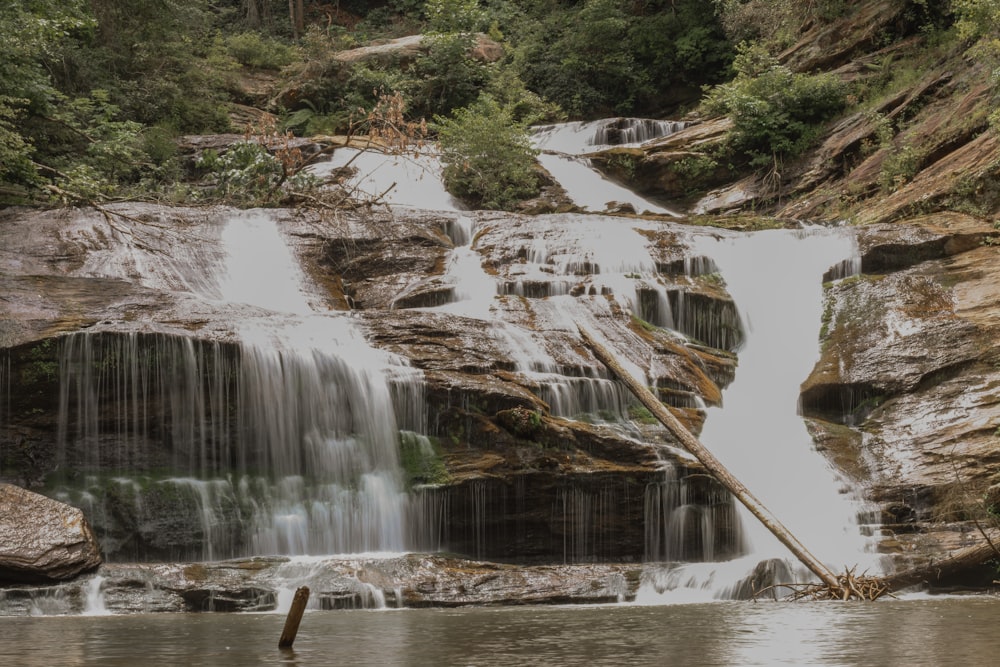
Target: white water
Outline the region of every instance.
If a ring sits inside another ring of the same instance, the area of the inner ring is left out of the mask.
[[[439,159],[429,147],[414,155],[391,155],[372,150],[359,151],[353,148],[338,148],[328,162],[320,163],[309,169],[317,177],[325,177],[349,164],[355,171],[347,180],[346,185],[356,198],[390,205],[414,207],[431,210],[460,210],[464,207],[446,191],[440,178],[441,166]]]
[[[316,312],[309,303],[307,281],[273,214],[258,210],[237,213],[205,232],[204,247],[188,257],[178,248],[179,263],[122,261],[102,261],[101,275],[153,267],[137,279],[152,285],[188,289],[209,308],[223,308],[240,343],[237,356],[216,344],[178,336],[125,334],[106,338],[83,332],[66,337],[62,349],[59,436],[62,451],[86,451],[84,465],[106,469],[104,441],[113,442],[119,458],[145,459],[155,439],[169,442],[171,478],[152,481],[144,468],[120,470],[121,479],[103,482],[130,499],[139,526],[157,524],[143,498],[163,493],[192,507],[203,548],[200,552],[169,545],[176,556],[212,559],[254,554],[321,554],[414,548],[423,544],[415,530],[417,507],[403,487],[399,458],[399,428],[425,428],[422,373],[408,367],[407,361],[370,346],[347,313]],[[94,505],[91,489],[68,488],[62,495],[72,503]],[[171,273],[189,262],[200,278],[195,284],[180,281]],[[105,405],[117,405],[113,421],[104,414]]]
[[[822,276],[829,268],[858,257],[854,236],[846,230],[814,229],[797,231],[773,230],[749,234],[704,236],[693,250],[714,260],[742,316],[746,338],[740,352],[735,381],[723,392],[723,407],[710,409],[700,440],[735,475],[810,552],[836,572],[857,566],[859,571],[880,571],[873,540],[864,535],[858,518],[867,511],[847,480],[842,479],[815,447],[798,412],[799,388],[819,358],[818,335],[822,313]],[[694,601],[722,596],[741,578],[747,576],[758,562],[771,558],[790,559],[790,554],[763,525],[740,505],[749,555],[727,564],[692,564],[659,576],[640,593],[640,601]],[[810,574],[799,571],[796,580]]]
[[[282,313],[309,314],[313,312],[303,292],[304,277],[297,261],[286,244],[273,220],[266,212],[257,210],[233,216],[226,224],[221,235],[224,258],[219,283],[222,302],[230,304],[247,304]]]
[[[630,204],[637,213],[649,212],[677,216],[676,212],[646,199],[626,188],[608,179],[591,167],[590,160],[584,155],[609,147],[607,140],[607,126],[617,119],[600,121],[564,123],[535,128],[532,137],[533,146],[540,151],[538,161],[567,192],[568,196],[577,206],[595,212],[605,211],[611,202]],[[680,128],[680,124],[667,121],[639,121],[632,124],[623,131],[622,141],[616,141],[615,145],[639,145],[649,140],[675,131]]]
[[[740,351],[736,379],[724,392],[724,408],[711,410],[701,439],[820,559],[840,568],[854,565],[866,552],[867,543],[858,528],[857,515],[865,510],[850,491],[850,483],[837,477],[826,459],[816,451],[798,411],[799,388],[819,358],[818,334],[822,315],[822,276],[829,268],[858,255],[853,235],[844,230],[814,230],[803,231],[773,230],[719,240],[707,240],[698,248],[714,259],[743,318],[747,338]],[[753,551],[764,556],[783,553],[770,533],[753,520],[749,532]]]

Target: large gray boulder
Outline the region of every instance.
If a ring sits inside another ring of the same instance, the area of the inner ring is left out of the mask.
[[[97,540],[81,510],[10,484],[0,484],[0,583],[39,582],[69,579],[99,566],[102,560]]]

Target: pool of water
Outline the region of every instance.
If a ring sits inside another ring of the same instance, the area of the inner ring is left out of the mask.
[[[993,665],[1000,654],[1000,634],[994,630],[1000,617],[1000,597],[978,596],[885,600],[874,603],[786,602],[723,602],[665,606],[614,605],[608,606],[525,607],[360,611],[311,611],[304,616],[293,650],[278,650],[277,643],[285,618],[279,614],[182,614],[0,618],[0,665],[35,667],[90,665],[117,666],[150,665],[490,665],[845,665],[886,666]]]

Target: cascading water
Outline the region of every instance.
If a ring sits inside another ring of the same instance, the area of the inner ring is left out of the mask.
[[[209,559],[248,554],[313,554],[436,549],[447,524],[462,520],[471,526],[468,555],[483,556],[508,537],[486,534],[491,512],[525,516],[524,475],[508,485],[475,479],[460,503],[404,489],[400,458],[435,459],[421,374],[392,355],[371,348],[347,314],[316,312],[301,271],[270,213],[252,211],[206,227],[203,242],[189,254],[101,258],[88,268],[94,275],[137,278],[144,285],[192,294],[208,307],[233,314],[229,335],[217,338],[94,330],[64,337],[61,373],[60,465],[70,483],[63,496],[114,528],[101,537],[122,558],[137,557],[137,542],[153,545],[146,558]],[[504,219],[464,213],[443,191],[435,164],[365,153],[355,159],[355,184],[393,204],[441,210],[443,230],[455,245],[435,281],[448,287],[445,303],[418,310],[471,319],[506,351],[512,369],[547,404],[553,417],[584,420],[646,442],[648,437],[631,419],[636,402],[605,371],[579,365],[578,354],[550,346],[550,333],[575,339],[578,322],[602,334],[601,322],[621,321],[623,311],[673,332],[678,347],[741,350],[737,382],[725,395],[725,410],[711,409],[702,439],[821,559],[854,564],[865,547],[851,518],[859,510],[822,463],[794,409],[799,385],[814,359],[821,273],[852,253],[849,237],[838,232],[771,232],[739,237],[722,232],[702,237],[683,271],[705,283],[724,279],[737,307],[718,292],[706,297],[691,281],[664,279],[683,270],[653,260],[650,238],[665,223],[577,214],[538,217],[523,238],[512,235]],[[697,563],[650,573],[641,600],[657,602],[679,598],[656,591],[683,589],[711,597],[725,594],[764,558],[788,559],[750,519],[741,521],[730,497],[715,485],[685,477],[664,460],[660,481],[636,484],[610,474],[598,484],[558,487],[547,507],[551,547],[568,562],[617,558],[613,520],[618,505],[639,499],[648,562]],[[480,242],[522,244],[501,278],[484,270]],[[658,388],[674,407],[706,409],[698,391],[681,385]],[[323,576],[321,563],[300,557],[288,564],[288,582]],[[343,604],[386,604],[386,594],[360,582]],[[643,123],[616,127],[619,141],[628,141],[672,127]],[[586,180],[559,179],[574,200],[593,189],[589,166]],[[612,138],[589,127],[587,148],[559,148],[577,156]],[[331,173],[358,153],[343,148],[317,173]],[[670,372],[625,363],[653,386]],[[811,508],[806,518],[786,517],[787,506]],[[789,496],[764,497],[776,487],[795,489]],[[99,582],[92,585],[93,611],[99,612]],[[625,350],[628,333],[610,344]],[[836,534],[836,552],[824,539]],[[528,539],[516,528],[509,538]]]
[[[699,237],[684,267],[690,275],[719,275],[740,312],[733,312],[716,300],[708,309],[695,303],[696,295],[678,291],[668,295],[658,291],[653,308],[643,308],[643,298],[623,305],[656,323],[722,349],[739,350],[739,365],[734,383],[724,393],[724,408],[710,410],[700,439],[815,555],[835,569],[857,565],[878,569],[871,543],[858,525],[865,508],[816,450],[797,409],[799,388],[819,357],[817,338],[822,312],[822,280],[832,267],[840,278],[859,271],[856,241],[846,229],[772,230],[750,234],[713,233]],[[740,506],[742,520],[727,513],[731,506],[724,504],[718,517],[708,516],[713,503],[692,504],[684,497],[686,490],[669,475],[663,483],[647,492],[647,558],[654,561],[706,561],[651,574],[643,599],[664,601],[656,591],[673,591],[672,599],[731,596],[761,561],[788,559],[787,550],[755,519]],[[603,125],[572,124],[542,128],[535,141],[577,155],[604,141]],[[628,248],[619,258],[571,255],[560,263],[564,268],[586,260],[602,270],[619,269],[630,279],[650,277],[650,268],[635,259],[649,257],[644,248]],[[730,542],[741,543],[746,556],[725,565],[717,564],[711,536],[716,534],[716,522],[727,527]],[[588,230],[580,238],[606,234],[596,246],[606,253],[628,237],[604,222],[600,230]],[[609,293],[629,295],[629,280],[605,283]],[[546,259],[551,250],[541,240],[528,258]],[[572,196],[588,187],[588,182],[561,182]]]
[[[879,565],[870,541],[858,523],[867,510],[851,491],[849,482],[839,478],[816,450],[798,410],[799,387],[819,358],[817,335],[822,315],[822,279],[830,267],[857,266],[858,255],[853,235],[840,229],[811,229],[807,230],[775,230],[751,234],[703,237],[693,250],[713,260],[740,310],[745,334],[735,381],[724,392],[724,408],[710,411],[700,439],[811,552],[837,572],[846,567],[877,570]],[[693,565],[652,576],[650,588],[680,599],[730,596],[761,562],[775,559],[787,561],[789,554],[771,533],[741,506],[742,521],[748,555],[721,568],[708,565]],[[643,599],[652,601],[660,599],[648,588]],[[809,576],[808,572],[799,572],[796,581]]]
[[[269,215],[262,212],[234,216],[220,232],[220,264],[200,267],[210,278],[199,296],[222,307],[245,308],[234,327],[238,344],[200,342],[176,335],[77,333],[64,338],[61,366],[60,455],[62,470],[116,472],[109,478],[68,484],[61,496],[104,519],[97,523],[114,528],[104,539],[106,552],[122,557],[215,558],[254,554],[319,554],[401,550],[429,546],[418,533],[420,507],[404,489],[398,451],[400,428],[425,429],[422,376],[399,359],[369,347],[348,316],[313,312],[302,289],[302,273]]]
[[[591,167],[585,154],[595,152],[611,145],[636,145],[677,131],[684,126],[679,122],[642,119],[612,119],[600,121],[567,123],[536,127],[532,136],[533,146],[540,151],[538,160],[557,182],[566,187],[572,200],[577,206],[597,212],[602,211],[612,202],[631,205],[636,211],[670,215],[678,215],[669,209],[640,197],[630,190],[605,178]]]

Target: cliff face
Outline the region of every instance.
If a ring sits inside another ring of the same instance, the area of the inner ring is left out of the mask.
[[[728,119],[699,118],[684,130],[639,150],[614,149],[595,157],[613,177],[627,177],[615,168],[627,152],[634,169],[634,184],[649,195],[686,198],[692,212],[735,216],[748,213],[821,223],[846,222],[857,226],[863,255],[862,274],[827,289],[821,360],[803,385],[802,404],[820,447],[853,476],[882,507],[886,538],[881,548],[906,560],[923,558],[980,538],[974,519],[992,526],[1000,475],[1000,405],[997,337],[1000,314],[997,273],[1000,233],[1000,135],[987,122],[996,100],[988,63],[955,40],[933,43],[907,23],[906,3],[890,2],[858,3],[836,22],[804,27],[800,41],[781,55],[781,62],[799,73],[832,72],[868,96],[868,103],[829,122],[809,150],[766,175],[723,166],[683,178],[676,165],[725,145]]]

